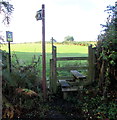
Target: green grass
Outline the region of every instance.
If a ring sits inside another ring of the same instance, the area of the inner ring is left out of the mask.
[[[42,54],[42,45],[39,43],[28,43],[24,44],[11,44],[11,54],[13,55],[15,53],[20,61],[24,61],[26,64],[30,64],[32,60],[32,58],[34,55],[39,56]],[[55,45],[57,48],[57,57],[87,57],[88,55],[88,47],[86,46],[69,45],[63,45],[55,44]],[[47,67],[47,71],[49,71],[49,66],[50,60],[52,57],[52,48],[51,44],[46,44],[46,57]],[[4,45],[0,48],[2,49],[8,51],[8,46],[6,45],[8,44]],[[13,59],[12,57],[12,61],[15,61],[14,57]],[[46,74],[49,75],[49,72]],[[23,62],[20,63],[23,64]],[[70,63],[68,62],[67,62],[68,64]]]
[[[15,53],[17,54],[18,58],[23,60],[27,62],[30,62],[33,55],[41,55],[42,53],[42,48],[41,44],[35,43],[29,43],[25,44],[11,44],[11,49],[12,53],[11,51],[12,54]],[[84,46],[66,45],[57,45],[57,56],[60,57],[75,57],[88,56],[88,47]],[[51,44],[46,44],[46,55],[47,59],[50,59],[51,57],[52,48],[51,50]],[[8,46],[6,45],[4,45],[0,48],[7,51],[8,51]]]
[[[22,52],[42,52],[42,45],[39,43],[25,43],[27,44],[23,43],[25,44],[11,44],[11,51]],[[60,45],[62,44],[58,45],[60,44],[55,44],[55,46],[57,46],[58,53],[87,53],[87,49],[88,47],[87,46],[83,46],[71,45]],[[46,44],[46,51],[47,53],[51,53],[51,46],[52,48],[51,44]],[[7,51],[8,51],[8,45],[6,44],[4,45],[3,46],[2,44],[1,49],[3,49]]]

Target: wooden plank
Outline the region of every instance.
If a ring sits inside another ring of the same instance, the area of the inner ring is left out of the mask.
[[[57,79],[60,80],[72,80],[73,78],[73,76],[58,76]]]
[[[75,81],[68,81],[68,82],[70,85],[76,87],[74,86],[79,86],[79,83],[82,81],[77,80]]]
[[[71,87],[69,88],[62,88],[62,92],[69,92],[72,91],[70,92],[77,91],[78,91],[78,87]]]
[[[88,57],[57,57],[57,61],[61,61],[70,60],[88,60]]]
[[[59,82],[61,85],[61,87],[70,87],[69,83],[65,80],[59,80]]]
[[[62,88],[63,95],[63,99],[67,99],[68,92],[73,92],[78,91],[78,88],[76,87],[72,87],[68,88]]]
[[[70,70],[83,69],[88,69],[88,66],[73,66],[71,67],[57,67],[58,72],[59,71],[64,70]]]
[[[75,78],[80,79],[86,79],[86,76],[83,75],[76,70],[71,70],[70,72],[72,73]]]

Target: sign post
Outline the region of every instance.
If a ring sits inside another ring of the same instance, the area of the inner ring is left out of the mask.
[[[6,31],[6,39],[8,43],[9,56],[9,70],[11,74],[11,53],[10,42],[13,42],[13,33],[9,31]]]
[[[38,11],[37,10],[36,19],[38,20],[42,20],[42,80],[43,94],[45,100],[47,96],[47,95],[46,91],[47,93],[46,88],[46,59],[45,46],[45,6],[43,3],[42,8],[42,9]]]

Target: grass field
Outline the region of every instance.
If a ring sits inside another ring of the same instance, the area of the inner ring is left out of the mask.
[[[30,64],[32,60],[32,58],[35,54],[35,56],[40,56],[42,53],[42,45],[38,43],[28,43],[24,44],[11,44],[11,53],[13,56],[14,52],[16,54],[18,59],[19,59],[20,62],[21,60],[21,64],[25,62],[26,64]],[[60,45],[56,44],[58,45],[55,44],[55,45],[57,48],[57,57],[87,57],[88,55],[88,47],[86,46],[69,45]],[[46,57],[47,67],[47,71],[49,71],[49,66],[50,60],[52,57],[52,45],[50,44],[46,44]],[[0,48],[7,51],[8,51],[8,45],[6,45],[8,44],[4,45]],[[16,61],[15,60],[14,56],[13,58],[12,56],[12,62]],[[49,74],[48,72],[47,75]],[[66,63],[67,65],[67,62]],[[69,62],[68,63],[69,65]]]
[[[24,44],[11,44],[11,51],[12,55],[13,53],[17,53],[15,54],[19,57],[18,58],[24,61],[29,62],[31,61],[33,55],[41,55],[42,51],[42,47],[41,44],[35,43],[28,43]],[[60,57],[76,57],[87,56],[88,54],[88,47],[84,46],[70,45],[57,45],[57,56]],[[51,58],[52,49],[51,48],[51,44],[47,44],[46,47],[46,55],[47,59]],[[6,45],[8,44],[4,45],[0,48],[7,51],[8,51],[8,46]]]

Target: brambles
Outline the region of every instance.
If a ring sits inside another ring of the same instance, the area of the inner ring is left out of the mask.
[[[107,19],[106,25],[102,25],[104,29],[102,34],[98,36],[97,51],[96,56],[97,54],[97,62],[98,66],[97,66],[99,77],[98,75],[99,79],[100,88],[102,88],[103,92],[103,94],[106,98],[107,94],[107,91],[110,89],[116,89],[115,83],[116,85],[117,81],[117,61],[116,63],[117,59],[117,36],[116,38],[117,34],[117,28],[116,23],[117,17],[116,6],[117,8],[116,4],[115,6],[108,6],[106,11],[109,13],[109,17]]]
[[[4,95],[3,104],[3,118],[16,118],[21,117],[24,115],[22,114],[27,114],[27,118],[30,118],[30,114],[31,115],[29,111],[31,110],[34,112],[41,110],[41,109],[44,105],[43,103],[42,105],[43,99],[41,92],[41,88],[40,77],[41,76],[39,70],[40,61],[40,57],[38,57],[34,56],[32,59],[32,63],[29,64],[31,65],[20,65],[20,63],[16,56],[17,55],[14,55],[16,59],[15,63],[12,63],[12,73],[9,73],[7,69],[9,68],[5,67],[4,66],[3,73],[3,97]],[[39,117],[39,112],[38,114],[36,112],[35,115],[34,114],[31,116],[36,116],[37,114]],[[28,113],[23,113],[24,110],[28,111],[26,112]],[[7,62],[7,57],[5,57],[4,58]],[[42,111],[42,113],[43,115],[45,111]],[[4,54],[3,54],[4,56],[6,55]]]

